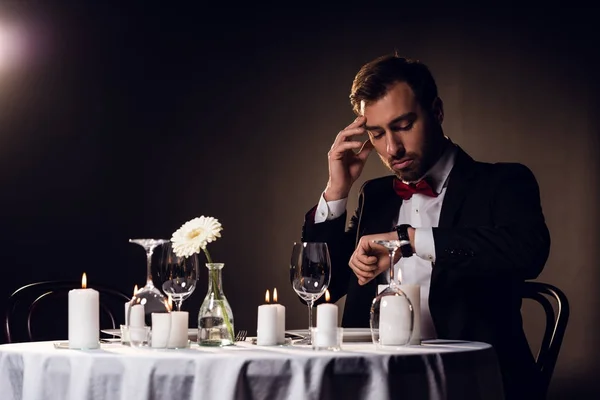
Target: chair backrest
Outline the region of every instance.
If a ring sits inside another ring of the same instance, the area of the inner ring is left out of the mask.
[[[46,281],[28,284],[16,290],[8,299],[5,314],[4,332],[7,343],[40,340],[66,339],[68,320],[68,294],[69,290],[81,287],[81,282],[59,281]],[[103,286],[95,285],[92,288],[99,292],[100,310],[100,327],[104,329],[109,328],[118,328],[118,321],[124,320],[124,304],[131,299],[125,294],[115,289]],[[60,335],[63,337],[51,337],[54,335]]]
[[[523,298],[533,299],[541,305],[545,311],[546,321],[545,329],[543,337],[536,359],[536,363],[541,374],[541,383],[545,395],[547,392],[561,347],[568,321],[570,312],[568,299],[564,293],[556,287],[547,283],[528,281],[523,285]],[[553,302],[556,306],[556,312],[553,306]]]

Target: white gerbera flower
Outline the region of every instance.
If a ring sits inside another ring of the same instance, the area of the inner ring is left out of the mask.
[[[206,248],[207,244],[215,240],[221,236],[222,225],[216,218],[202,216],[193,219],[183,224],[178,230],[173,233],[171,240],[173,244],[173,250],[176,255],[186,257],[190,256],[203,250],[206,252]]]

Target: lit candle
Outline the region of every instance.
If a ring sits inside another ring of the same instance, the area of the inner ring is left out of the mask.
[[[278,340],[277,333],[278,335],[278,317],[277,308],[273,307],[273,305],[269,304],[270,300],[270,294],[268,289],[265,294],[265,304],[259,306],[258,309],[257,334],[257,345],[276,345]]]
[[[408,303],[404,296],[391,295],[383,298],[380,304],[379,329],[379,337],[381,345],[403,345],[409,343],[411,331],[408,328],[410,321],[410,310],[407,305]]]
[[[135,304],[130,307],[129,326],[134,327],[145,327],[145,310],[144,305],[140,304]],[[138,297],[137,302],[141,301]]]
[[[273,306],[277,312],[277,344],[285,344],[285,307],[281,304],[273,304]],[[277,303],[278,299],[277,293],[277,289],[274,287],[273,295],[273,299],[274,303]]]
[[[325,298],[326,302],[317,306],[317,334],[315,340],[317,345],[323,347],[337,346],[338,309],[337,305],[329,303],[330,297],[329,291],[326,289]]]
[[[128,325],[129,317],[130,301],[129,301],[125,303],[125,325]],[[133,294],[134,297],[138,290],[138,286],[136,284],[134,287]]]
[[[82,277],[82,288],[70,290],[68,294],[68,334],[69,348],[76,349],[94,349],[99,347],[99,294],[96,290],[87,288],[87,278],[85,272]]]
[[[188,329],[189,313],[186,311],[171,311],[171,322],[169,338],[167,348],[183,348],[187,347],[188,343]]]

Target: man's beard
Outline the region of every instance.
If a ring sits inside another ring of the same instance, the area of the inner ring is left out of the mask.
[[[391,163],[400,159],[399,157],[394,158],[390,159],[385,159],[381,158],[385,166],[400,179],[407,182],[416,182],[423,176],[426,171],[423,171],[421,157],[414,153],[406,153],[400,158],[410,158],[412,161],[411,165],[406,168],[402,171],[398,171],[392,168]]]
[[[442,146],[441,148],[439,143],[432,142],[426,142],[421,157],[415,153],[406,153],[400,157],[395,157],[391,159],[385,159],[380,156],[381,159],[385,166],[400,179],[407,182],[418,182],[432,167],[441,155]],[[412,160],[412,164],[403,171],[397,171],[392,168],[392,162],[399,160],[405,158],[409,158]]]

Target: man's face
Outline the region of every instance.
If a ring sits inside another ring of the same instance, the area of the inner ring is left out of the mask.
[[[383,98],[371,103],[362,104],[361,110],[366,119],[365,127],[368,131],[371,142],[386,167],[396,174],[400,179],[411,182],[419,180],[435,162],[435,146],[443,136],[438,122],[434,120],[431,113],[426,113],[418,103],[410,86],[404,82],[395,83]]]

